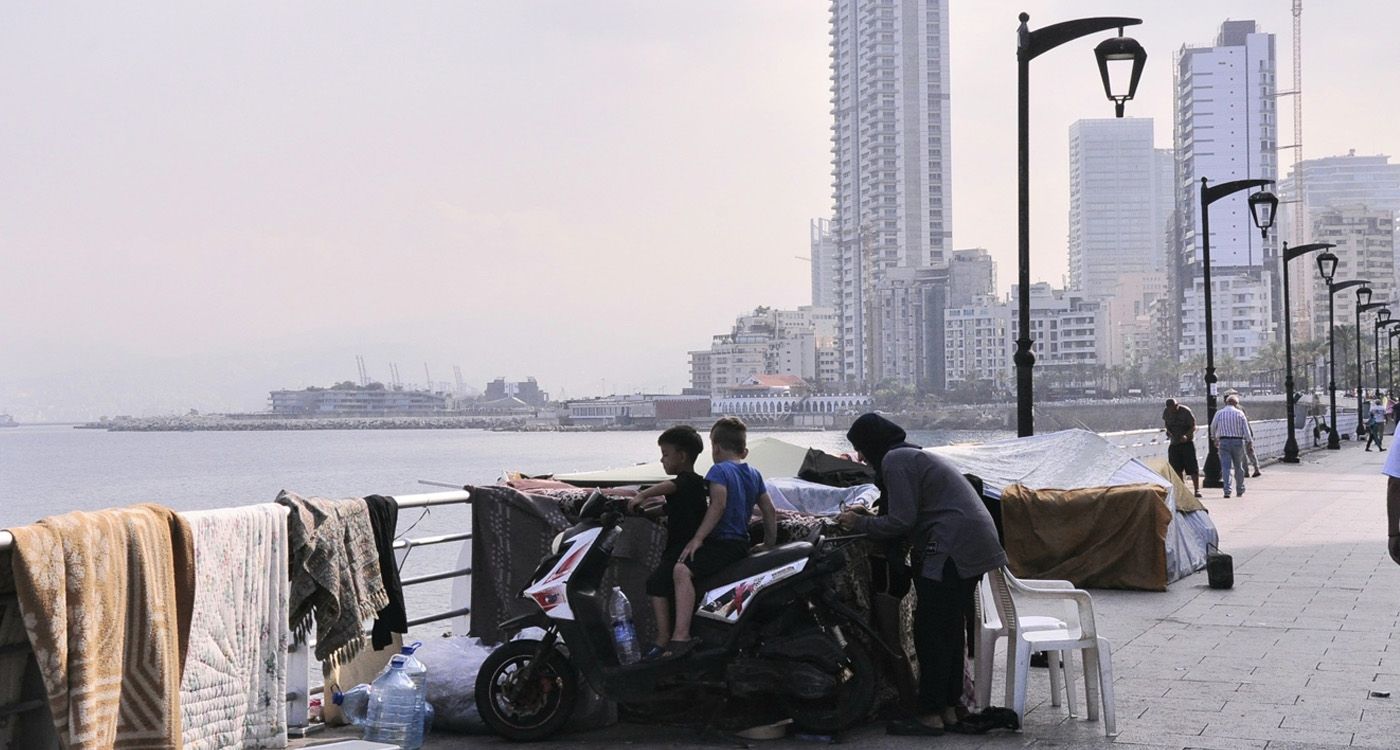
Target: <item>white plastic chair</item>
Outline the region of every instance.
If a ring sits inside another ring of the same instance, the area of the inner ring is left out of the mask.
[[[1073,616],[1064,629],[1024,631],[1014,629],[1008,636],[1007,675],[1007,701],[1020,719],[1024,719],[1030,654],[1035,651],[1082,651],[1086,697],[1086,718],[1090,721],[1098,720],[1100,700],[1102,704],[1106,736],[1116,736],[1116,725],[1110,643],[1097,635],[1091,595],[1083,590],[1034,586],[1028,581],[1018,581],[1003,567],[987,574],[996,608],[1003,622],[1018,623],[1017,602],[1062,603]]]
[[[980,620],[974,663],[974,687],[977,706],[984,709],[990,706],[995,649],[997,641],[1010,635],[1010,630],[1003,623],[996,608],[989,577],[983,576],[979,583],[976,602]],[[1072,664],[1069,651],[1061,651],[1048,660],[1052,706],[1061,706],[1061,685],[1063,681],[1070,715],[1076,716],[1073,676],[1065,667]],[[1065,621],[1049,615],[1018,613],[1017,629],[1022,632],[1045,630],[1064,630],[1068,627]],[[1073,588],[1073,584],[1067,581],[1045,580],[1033,582],[1044,587]],[[1013,652],[1008,648],[1009,655]]]

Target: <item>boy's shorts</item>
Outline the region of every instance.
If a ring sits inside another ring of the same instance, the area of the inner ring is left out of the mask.
[[[683,563],[690,568],[694,580],[700,580],[714,575],[726,567],[748,556],[750,547],[748,540],[721,540],[707,539],[695,553],[690,560]]]
[[[662,557],[657,567],[647,579],[645,589],[649,596],[669,599],[674,597],[674,567],[680,555],[681,549],[668,549],[663,552]]]

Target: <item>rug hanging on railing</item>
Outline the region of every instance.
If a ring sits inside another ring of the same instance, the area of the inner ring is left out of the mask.
[[[390,603],[383,585],[378,553],[366,503],[360,498],[336,500],[305,498],[284,490],[276,500],[289,508],[288,529],[290,569],[289,623],[297,643],[305,643],[314,619],[316,630],[315,659],[334,664],[353,658],[365,645],[364,622],[373,618]]]
[[[282,505],[266,504],[183,514],[193,533],[197,577],[188,656],[180,689],[185,750],[239,750],[286,747],[287,624],[289,595],[287,522],[288,508]]]
[[[181,749],[179,688],[195,590],[191,540],[186,522],[169,509],[154,504],[92,512],[75,512],[43,519],[38,524],[10,529],[15,538],[14,578],[27,633],[44,682],[55,728],[64,747],[73,750],[104,748]]]

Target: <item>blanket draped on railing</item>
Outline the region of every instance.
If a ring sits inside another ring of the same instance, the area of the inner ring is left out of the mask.
[[[337,500],[302,497],[283,490],[276,501],[290,508],[288,527],[291,578],[289,623],[297,643],[305,643],[314,619],[316,630],[315,659],[334,665],[353,658],[367,643],[362,625],[390,603],[383,585],[378,553],[366,503],[360,498]]]
[[[73,750],[104,748],[178,749],[182,747],[179,689],[195,590],[191,537],[186,523],[170,509],[150,504],[95,512],[76,512],[45,518],[36,524],[10,529],[15,539],[15,585],[26,630],[44,682],[55,728],[64,747]]]
[[[245,507],[185,513],[193,534],[197,581],[188,662],[180,685],[185,750],[230,750],[286,747],[287,623],[288,600],[287,507],[264,504]]]

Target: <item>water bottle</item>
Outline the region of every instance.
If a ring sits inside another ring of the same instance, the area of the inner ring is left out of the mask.
[[[422,645],[422,641],[416,641],[411,644],[403,646],[401,650],[401,655],[405,656],[404,671],[414,683],[417,688],[426,696],[427,684],[427,667],[416,657],[415,653]]]
[[[637,662],[641,657],[629,600],[619,587],[614,587],[611,594],[609,613],[612,626],[612,634],[619,663],[625,665]]]
[[[405,671],[406,658],[402,655],[396,655],[391,659],[388,671],[376,679],[371,687],[368,713],[363,736],[365,740],[397,745],[404,750],[418,750],[423,743],[424,697]]]
[[[366,721],[371,688],[369,684],[362,683],[344,692],[337,690],[333,691],[331,698],[333,704],[339,707],[347,722],[355,726],[362,726]]]

